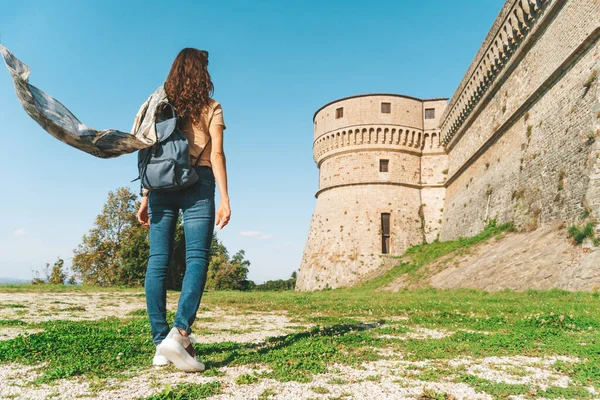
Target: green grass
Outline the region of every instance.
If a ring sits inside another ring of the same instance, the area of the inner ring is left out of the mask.
[[[582,244],[585,239],[589,238],[593,240],[595,245],[598,245],[598,241],[595,237],[595,223],[590,222],[581,228],[574,226],[568,227],[569,234],[577,244]]]
[[[193,384],[189,383],[183,384],[179,384],[173,387],[167,384],[163,391],[156,395],[146,397],[139,400],[189,400],[202,399],[214,396],[220,393],[221,389],[221,385],[219,381],[215,381],[202,384]]]
[[[317,325],[309,330],[269,339],[263,344],[248,344],[231,342],[194,345],[210,371],[225,366],[262,365],[272,370],[259,375],[283,381],[310,382],[315,374],[327,372],[329,366],[335,363],[357,366],[363,362],[380,359],[377,349],[391,349],[408,361],[431,360],[447,360],[462,357],[565,355],[582,359],[581,363],[557,363],[556,370],[572,377],[576,385],[591,385],[600,389],[600,315],[597,293],[573,293],[560,290],[488,293],[474,290],[442,290],[425,289],[390,293],[344,290],[311,293],[277,292],[271,293],[211,292],[205,302],[227,308],[234,304],[237,309],[286,310],[297,319],[309,319],[316,314],[327,318],[328,325]],[[47,382],[79,375],[102,378],[126,375],[150,366],[153,349],[147,319],[141,315],[122,319],[111,318],[94,321],[53,321],[28,325],[45,331],[0,342],[0,362],[19,362],[32,365],[48,362],[37,382]],[[458,332],[441,339],[392,339],[378,337],[384,333],[408,331],[415,326],[452,330],[470,329],[476,332]],[[345,324],[348,314],[362,323]],[[407,321],[390,321],[393,316],[409,317]],[[477,384],[487,393],[486,386]]]
[[[268,388],[264,390],[258,398],[258,400],[266,400],[277,394],[273,389]]]
[[[48,361],[48,366],[44,368],[42,376],[35,383],[48,382],[56,379],[82,375],[93,377],[106,377],[117,373],[149,366],[151,362],[150,356],[153,347],[148,331],[147,322],[141,319],[123,321],[115,317],[96,321],[50,321],[34,325],[45,330],[43,332],[26,335],[21,335],[14,339],[0,342],[0,363],[12,361],[33,365]]]
[[[474,388],[476,392],[482,392],[490,395],[495,399],[507,398],[510,395],[525,395],[529,393],[531,389],[526,385],[501,383],[494,382],[471,375],[464,375],[455,380],[459,382],[465,383]]]
[[[549,399],[586,399],[592,397],[589,391],[584,388],[580,387],[569,387],[565,388],[559,387],[550,387],[545,390],[536,392],[536,395],[542,397]]]
[[[61,311],[86,311],[86,308],[82,306],[72,306],[68,307],[65,308],[59,310]]]
[[[243,374],[236,378],[235,383],[239,385],[250,384],[257,382],[260,378],[256,375],[250,374]]]
[[[482,232],[472,237],[466,238],[459,238],[458,240],[445,242],[435,241],[431,243],[414,246],[409,248],[402,257],[404,261],[384,274],[376,278],[369,280],[356,288],[360,290],[372,290],[387,285],[402,275],[407,274],[415,281],[420,278],[423,267],[432,262],[442,257],[454,252],[459,253],[462,251],[466,251],[475,245],[486,241],[493,237],[497,237],[506,232],[515,231],[512,223],[497,225],[495,220],[492,220]]]
[[[492,356],[564,356],[578,358],[580,362],[557,361],[552,367],[556,373],[567,375],[573,380],[569,388],[548,387],[541,395],[548,398],[587,398],[586,385],[600,389],[600,294],[558,290],[517,292],[506,290],[492,293],[467,289],[443,290],[429,289],[401,290],[396,293],[374,290],[409,270],[415,273],[430,262],[454,251],[467,251],[474,245],[498,236],[511,229],[510,225],[497,226],[492,223],[484,232],[472,238],[414,247],[406,254],[411,261],[359,287],[313,292],[205,292],[202,308],[220,308],[239,315],[255,312],[284,312],[293,321],[311,327],[257,344],[230,342],[195,345],[196,352],[203,358],[207,367],[206,376],[221,377],[219,368],[227,366],[263,366],[267,372],[241,375],[235,382],[240,385],[254,383],[264,378],[286,381],[311,382],[315,375],[329,372],[334,364],[359,367],[362,363],[386,358],[379,350],[390,351],[408,361],[428,360],[432,368],[414,368],[403,376],[426,381],[450,380],[467,384],[479,392],[501,399],[512,394],[530,396],[530,388],[487,381],[468,374],[464,366],[449,367],[447,360],[469,357],[476,359]],[[83,376],[95,381],[111,377],[129,377],[150,366],[154,349],[145,310],[139,309],[122,318],[108,318],[92,321],[74,321],[60,320],[27,324],[22,321],[0,320],[0,326],[20,326],[44,330],[0,342],[0,363],[15,362],[32,365],[47,363],[36,383],[51,382],[57,379]],[[176,399],[199,398],[221,391],[216,381],[201,385],[180,385],[169,387],[149,399]],[[405,335],[418,327],[451,331],[452,335],[439,339],[413,339]],[[445,393],[423,393],[424,398],[446,398]],[[332,379],[328,384],[343,385],[349,383],[340,377]],[[38,292],[41,287],[28,287],[21,290]],[[367,379],[375,381],[381,378],[375,375]],[[171,323],[174,315],[169,311],[168,319]],[[264,398],[274,394],[266,390]],[[209,325],[213,321],[199,319]]]
[[[315,393],[322,394],[326,394],[330,393],[329,389],[326,388],[322,386],[313,386],[309,389]]]
[[[583,87],[587,90],[589,90],[593,84],[597,81],[598,77],[598,70],[594,69],[592,72],[585,82],[584,81]]]
[[[132,311],[127,314],[129,316],[147,316],[147,310],[145,309],[140,309]]]
[[[0,319],[0,327],[8,327],[23,326],[27,325],[27,323],[23,321],[19,320],[6,320]]]
[[[20,309],[27,308],[26,306],[21,304],[7,303],[0,303],[0,309],[13,308]]]
[[[422,394],[418,397],[418,400],[447,400],[454,399],[454,397],[452,396],[447,395],[446,393],[442,393],[435,391],[431,389],[424,389]]]

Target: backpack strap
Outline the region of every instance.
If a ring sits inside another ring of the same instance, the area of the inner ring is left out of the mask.
[[[209,135],[209,139],[205,145],[203,149],[197,158],[195,163],[194,163],[193,167],[196,168],[202,156],[210,143],[212,138]]]

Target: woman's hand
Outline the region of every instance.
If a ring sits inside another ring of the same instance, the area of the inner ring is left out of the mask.
[[[218,229],[223,229],[228,223],[230,219],[231,211],[230,207],[229,202],[228,200],[224,201],[221,201],[217,211],[216,214],[216,225],[220,228]]]
[[[226,160],[223,148],[223,131],[224,125],[216,124],[211,124],[209,130],[212,142],[210,159],[217,186],[219,191],[221,201],[216,213],[216,224],[221,230],[229,223],[231,212],[228,192],[226,166]]]
[[[148,203],[148,196],[144,196],[143,198],[142,196],[141,204],[137,214],[138,218],[138,222],[146,228],[149,229],[149,224]]]

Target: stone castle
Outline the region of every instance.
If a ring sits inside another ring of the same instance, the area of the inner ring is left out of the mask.
[[[507,0],[452,98],[420,99],[402,95],[380,94],[354,96],[334,101],[322,107],[314,115],[314,159],[320,171],[317,201],[297,281],[298,291],[351,285],[378,268],[388,255],[400,255],[410,246],[439,239],[450,240],[479,233],[493,217],[500,222],[514,222],[518,228],[529,229],[555,222],[577,224],[588,218],[600,220],[600,5],[600,0]]]

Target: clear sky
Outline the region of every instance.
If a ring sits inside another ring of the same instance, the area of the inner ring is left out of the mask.
[[[398,93],[422,98],[451,97],[505,1],[501,0],[381,0],[373,2],[351,0],[259,1],[61,1],[0,0],[0,32],[3,44],[32,69],[31,82],[64,103],[83,123],[96,129],[117,128],[128,132],[140,104],[163,82],[173,59],[182,47],[195,47],[210,51],[210,70],[215,86],[214,98],[223,104],[232,214],[230,225],[217,234],[232,253],[243,248],[251,264],[249,278],[257,282],[288,277],[299,267],[315,202],[314,195],[318,186],[318,171],[312,157],[313,113],[321,106],[337,98],[364,93]],[[17,101],[9,74],[0,64],[0,139],[2,144],[0,182],[0,277],[31,278],[32,270],[40,270],[60,256],[70,265],[73,251],[92,225],[110,190],[126,185],[137,191],[138,185],[128,183],[137,176],[136,154],[108,160],[99,159],[63,144],[49,135],[28,117]]]

